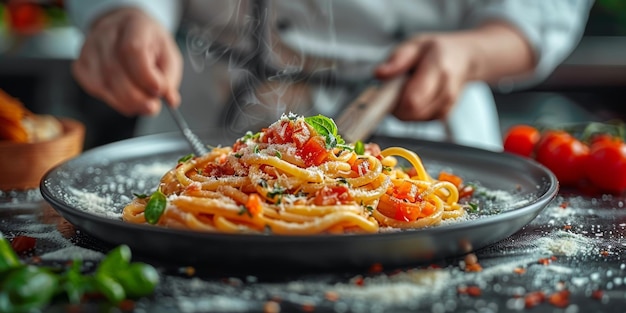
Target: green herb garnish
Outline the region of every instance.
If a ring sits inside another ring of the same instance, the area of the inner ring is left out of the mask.
[[[345,142],[338,133],[337,127],[335,123],[332,119],[322,115],[316,115],[318,116],[305,117],[305,122],[315,129],[318,134],[325,137],[326,148],[329,149],[336,147],[338,145],[344,144]]]
[[[189,154],[184,156],[178,159],[178,163],[183,163],[192,159],[195,155],[192,153]]]
[[[80,303],[86,294],[102,295],[110,303],[117,304],[127,298],[137,298],[151,294],[154,290],[159,281],[159,275],[155,268],[148,264],[137,262],[130,262],[131,256],[130,248],[125,245],[119,246],[109,252],[99,264],[93,274],[83,274],[82,269],[82,262],[75,259],[66,270],[57,268],[38,266],[21,263],[9,241],[0,234],[0,285],[3,289],[0,293],[0,312],[26,312],[39,311],[56,299],[60,299],[64,293],[68,302],[75,304]]]
[[[151,224],[156,224],[159,220],[165,209],[167,202],[166,196],[161,192],[160,188],[151,195],[145,208],[144,215],[147,222]]]
[[[365,153],[365,148],[363,142],[359,140],[354,143],[354,152],[358,155],[364,155]]]

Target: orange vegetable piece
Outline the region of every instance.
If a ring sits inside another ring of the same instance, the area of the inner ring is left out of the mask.
[[[261,213],[262,209],[262,201],[263,201],[260,195],[256,193],[253,193],[248,196],[248,199],[245,205],[246,208],[251,215],[257,215]]]

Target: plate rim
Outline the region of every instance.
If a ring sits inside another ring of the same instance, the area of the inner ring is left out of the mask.
[[[51,204],[55,210],[63,215],[68,214],[75,215],[86,218],[115,227],[129,228],[140,231],[160,232],[169,235],[198,237],[200,239],[231,240],[269,240],[278,240],[282,242],[299,241],[317,241],[321,239],[344,240],[350,240],[355,236],[369,240],[392,240],[396,237],[404,237],[408,233],[420,233],[427,232],[436,234],[442,232],[458,231],[497,223],[534,212],[536,216],[558,193],[560,187],[557,178],[551,171],[541,164],[533,160],[505,152],[499,152],[445,142],[389,136],[374,136],[377,140],[372,142],[388,139],[395,141],[402,140],[409,142],[415,145],[438,146],[438,148],[453,147],[457,149],[472,151],[475,153],[500,154],[527,164],[544,173],[549,180],[545,192],[522,207],[515,208],[502,213],[485,216],[456,223],[430,226],[425,228],[361,234],[325,234],[303,235],[239,234],[215,233],[131,223],[125,222],[120,218],[116,219],[78,209],[58,199],[49,188],[48,183],[52,175],[72,162],[79,162],[98,152],[133,143],[139,141],[147,141],[155,139],[163,140],[164,139],[180,141],[176,146],[182,147],[187,145],[182,136],[179,132],[166,132],[130,138],[98,146],[85,151],[79,155],[56,165],[46,172],[40,183],[40,190],[44,200]],[[543,202],[547,203],[542,208],[535,208]]]

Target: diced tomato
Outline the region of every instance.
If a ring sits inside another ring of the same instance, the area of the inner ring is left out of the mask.
[[[293,121],[283,121],[279,123],[274,125],[269,128],[265,130],[265,134],[264,139],[269,143],[282,144],[291,143],[293,139],[292,140],[293,130]]]
[[[427,217],[435,213],[436,208],[432,203],[425,201],[424,201],[420,203],[421,208],[421,212],[420,217]]]
[[[416,171],[415,167],[411,167],[405,171],[408,176],[409,174],[409,177],[413,177],[418,175],[417,170]]]
[[[463,181],[459,176],[446,172],[442,172],[444,171],[440,172],[438,179],[440,181],[446,181],[451,183],[457,187],[457,189],[461,186]]]
[[[393,189],[393,191],[392,195],[397,198],[402,200],[406,200],[412,203],[416,201],[415,197],[417,193],[417,186],[407,181],[403,181],[400,185]]]
[[[302,158],[307,166],[319,165],[323,163],[327,158],[329,153],[325,146],[325,143],[322,136],[314,136],[309,139],[302,147],[299,151],[298,155]]]
[[[247,143],[246,145],[243,141],[240,140],[237,140],[233,145],[233,152],[237,152],[242,149],[246,147],[247,147]]]
[[[369,170],[370,164],[368,160],[366,159],[358,159],[352,164],[351,168],[357,175],[355,176],[362,176],[366,174]]]
[[[313,137],[316,137],[315,134],[312,134],[310,129],[306,123],[306,122],[302,121],[298,123],[294,123],[293,128],[292,135],[292,142],[299,148],[303,147],[306,143],[309,140]]]
[[[344,204],[353,201],[353,199],[349,192],[349,190],[346,186],[342,185],[338,185],[336,186],[326,186],[315,193],[314,204],[317,205],[329,205]]]
[[[407,222],[414,221],[420,216],[421,212],[420,208],[416,204],[405,202],[398,200],[397,199],[394,203],[395,212],[394,219]]]
[[[473,196],[474,190],[475,190],[473,186],[469,185],[465,186],[464,186],[460,189],[459,190],[459,199],[467,198]]]

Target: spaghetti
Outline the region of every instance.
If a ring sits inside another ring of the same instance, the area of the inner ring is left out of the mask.
[[[284,115],[278,121],[256,134],[249,133],[235,142],[233,146],[213,148],[208,154],[181,159],[176,166],[163,176],[156,192],[149,196],[137,195],[123,210],[123,220],[134,223],[149,223],[164,226],[214,232],[239,233],[267,233],[286,235],[305,235],[323,233],[376,233],[380,227],[405,228],[419,228],[437,224],[446,219],[456,218],[465,214],[465,209],[458,201],[462,183],[459,177],[448,173],[442,173],[438,179],[432,178],[426,171],[418,155],[404,148],[392,147],[382,150],[375,144],[346,144],[339,135],[333,120],[320,115],[311,117]],[[411,166],[410,170],[401,169],[397,158],[404,158]]]

